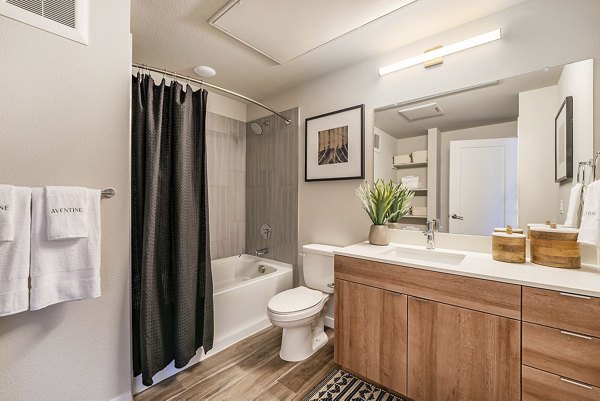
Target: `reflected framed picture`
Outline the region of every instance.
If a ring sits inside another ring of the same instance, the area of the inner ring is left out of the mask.
[[[567,96],[563,102],[555,118],[555,182],[558,183],[572,179],[573,175],[573,97]]]
[[[364,179],[364,104],[347,108],[305,119],[305,181],[321,181],[359,179]]]

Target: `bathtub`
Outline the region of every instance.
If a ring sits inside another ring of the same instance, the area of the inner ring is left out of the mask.
[[[293,287],[293,271],[291,265],[248,255],[240,255],[212,261],[214,316],[214,343],[213,348],[207,355],[202,351],[198,352],[183,369],[176,369],[172,363],[153,377],[155,384],[205,359],[251,335],[270,326],[270,322],[267,315],[267,303],[276,294]],[[141,375],[134,378],[133,389],[134,395],[148,388],[141,383]]]
[[[215,349],[224,348],[269,326],[270,322],[267,316],[267,303],[276,294],[293,287],[292,265],[246,255],[241,255],[213,261],[212,266],[214,303]]]

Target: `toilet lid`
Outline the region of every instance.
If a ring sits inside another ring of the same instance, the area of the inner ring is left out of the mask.
[[[323,298],[323,294],[319,291],[307,288],[307,287],[303,286],[284,291],[274,296],[268,303],[268,309],[276,313],[291,313],[296,312],[310,308],[321,302]]]

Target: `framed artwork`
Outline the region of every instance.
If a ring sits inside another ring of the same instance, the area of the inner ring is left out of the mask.
[[[555,182],[558,183],[572,179],[573,175],[573,97],[567,96],[563,102],[555,118]]]
[[[355,106],[308,118],[305,121],[305,181],[320,181],[358,179],[364,179],[364,105]]]

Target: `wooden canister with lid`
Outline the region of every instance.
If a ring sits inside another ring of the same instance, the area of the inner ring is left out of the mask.
[[[504,229],[496,229],[492,236],[492,256],[494,260],[511,263],[525,263],[526,255],[526,237],[521,231],[523,230],[515,229],[521,232],[515,232],[509,225]]]
[[[554,224],[550,226],[536,226],[530,228],[530,239],[531,261],[536,264],[552,267],[570,269],[577,269],[581,267],[581,260],[580,247],[577,241],[578,229],[572,228],[557,228]]]

